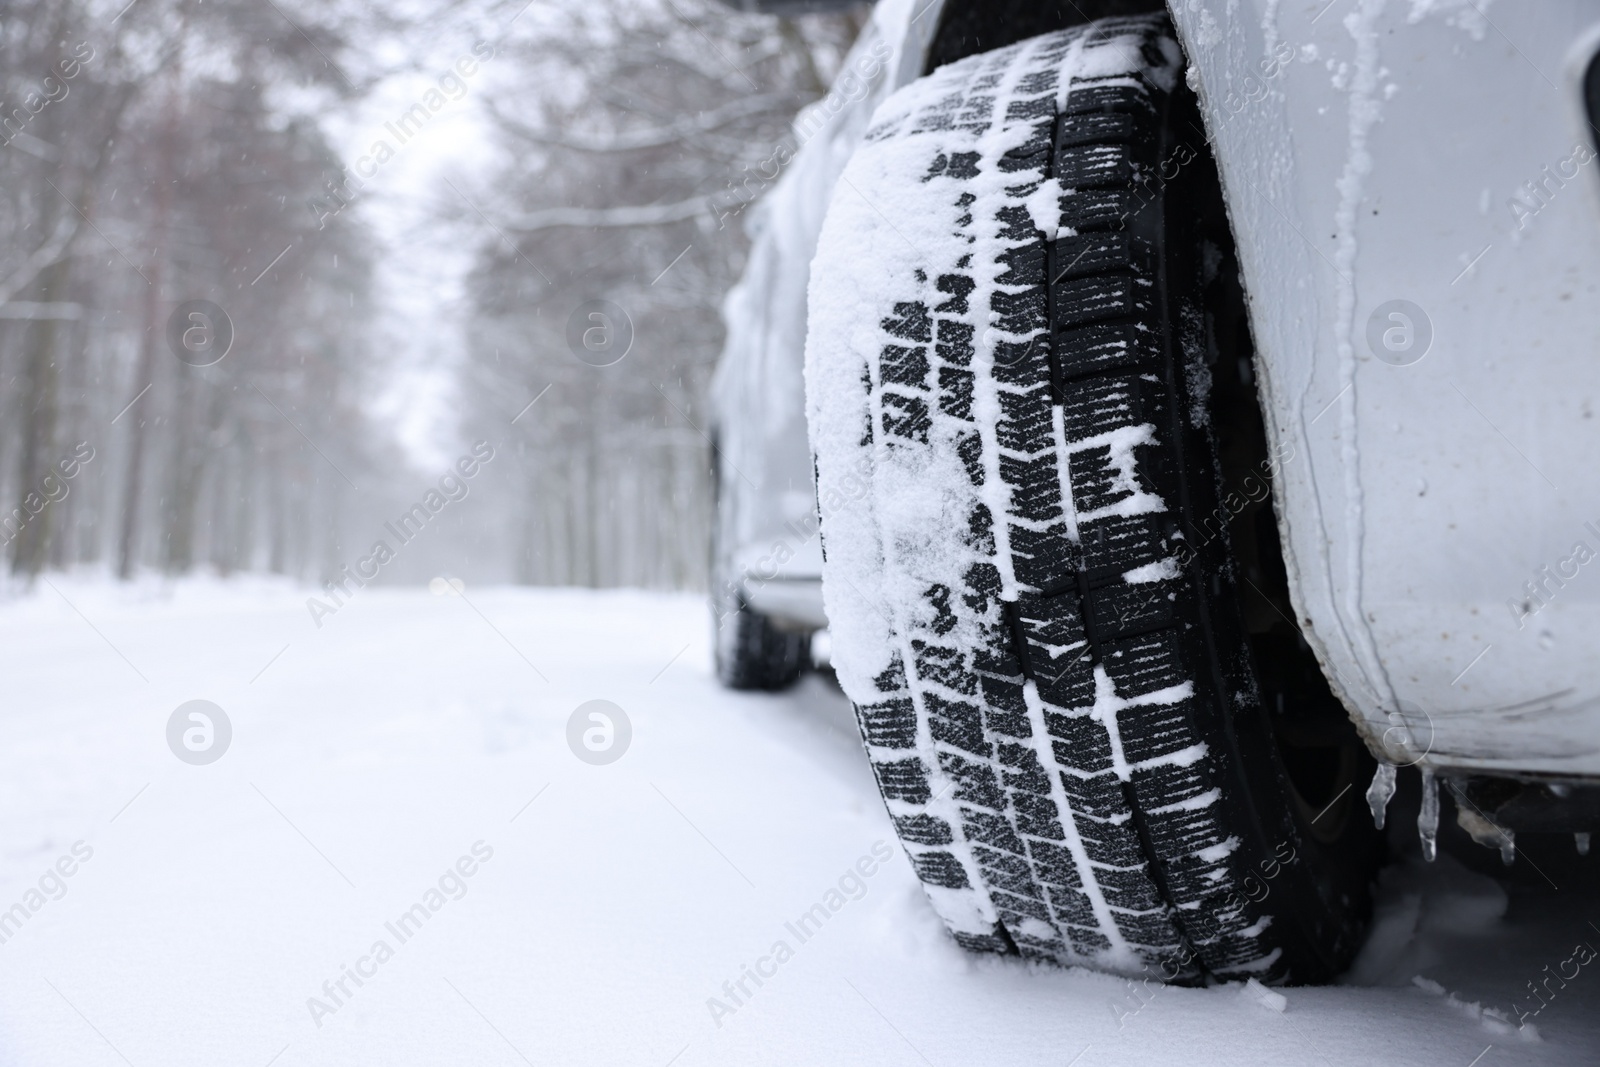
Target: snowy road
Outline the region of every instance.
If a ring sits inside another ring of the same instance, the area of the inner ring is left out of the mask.
[[[1286,1005],[1239,988],[1143,990],[1109,978],[965,956],[946,940],[900,854],[879,862],[893,839],[842,696],[819,677],[780,698],[720,691],[710,674],[706,612],[694,597],[467,589],[466,598],[369,589],[314,628],[299,590],[266,584],[183,583],[166,594],[54,578],[33,597],[0,605],[0,909],[0,1059],[0,1065],[541,1064],[1080,1064],[1440,1065],[1592,1064],[1600,1060],[1600,963],[1573,963],[1576,943],[1600,944],[1595,865],[1550,865],[1505,892],[1446,858],[1429,870],[1410,860],[1388,873],[1379,934],[1356,969],[1365,986],[1285,990]],[[614,764],[589,766],[568,749],[567,717],[589,699],[613,700],[632,721],[632,744]],[[231,746],[215,764],[189,766],[167,748],[167,719],[182,702],[213,700],[232,721]],[[1470,1005],[1531,1011],[1536,981],[1548,1002],[1520,1035]]]

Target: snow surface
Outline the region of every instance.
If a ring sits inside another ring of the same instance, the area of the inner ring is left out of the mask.
[[[1206,990],[1168,989],[960,952],[947,938],[894,841],[844,698],[821,676],[779,697],[722,691],[711,676],[707,610],[695,596],[469,588],[463,597],[371,588],[315,629],[301,588],[261,581],[124,587],[55,576],[33,596],[0,604],[0,811],[0,909],[20,901],[77,841],[93,853],[0,949],[0,1065],[435,1064],[1078,1064],[1448,1065],[1592,1064],[1600,1047],[1600,975],[1585,965],[1518,1035],[1503,1020],[1584,941],[1597,946],[1594,880],[1548,868],[1560,891],[1526,878],[1507,891],[1445,856],[1429,868],[1412,858],[1386,872],[1377,930],[1347,987],[1269,991],[1239,983]],[[211,766],[184,765],[165,746],[166,719],[180,702],[212,699],[232,718],[232,747]],[[567,749],[566,721],[578,704],[598,697],[621,705],[633,722],[632,747],[613,765],[588,766]],[[404,945],[385,930],[479,842],[493,853]],[[306,1003],[382,938],[395,950],[318,1028]],[[717,1021],[706,1002],[756,965],[773,975]],[[833,902],[839,907],[802,942],[784,925]]]

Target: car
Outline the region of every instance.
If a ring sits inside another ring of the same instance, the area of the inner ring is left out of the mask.
[[[1224,2],[1037,4],[884,0],[843,69],[876,54],[881,71],[808,140],[755,209],[751,268],[733,297],[717,395],[723,513],[716,557],[722,632],[828,633],[832,667],[853,705],[888,812],[935,909],[963,946],[1173,982],[1326,983],[1346,969],[1364,939],[1387,807],[1402,771],[1419,781],[1421,852],[1434,858],[1443,806],[1470,837],[1515,863],[1518,834],[1564,833],[1585,854],[1600,815],[1600,515],[1600,372],[1592,354],[1600,343],[1600,12],[1574,0],[1525,5]],[[758,677],[770,688],[792,680],[803,653],[778,661],[770,641]],[[729,679],[744,655],[736,640],[719,656]]]

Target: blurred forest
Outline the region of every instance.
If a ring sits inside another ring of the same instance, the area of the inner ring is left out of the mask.
[[[261,571],[320,581],[337,573],[436,476],[402,446],[391,416],[373,403],[395,366],[381,339],[394,308],[374,278],[396,247],[361,201],[386,173],[336,148],[332,127],[387,80],[490,54],[465,105],[479,109],[480,145],[445,166],[424,207],[432,239],[463,250],[468,264],[455,301],[424,309],[450,390],[441,454],[487,439],[496,448],[495,485],[433,534],[427,567],[466,569],[486,578],[542,584],[702,587],[710,506],[706,390],[721,344],[720,301],[741,270],[746,240],[730,192],[784,135],[797,109],[821,95],[865,16],[754,17],[706,0],[347,2],[342,0],[0,0],[0,541],[9,573],[24,582],[47,569],[98,568],[115,575]],[[594,299],[622,309],[633,333],[627,357],[607,367],[577,358],[568,340],[569,320]]]

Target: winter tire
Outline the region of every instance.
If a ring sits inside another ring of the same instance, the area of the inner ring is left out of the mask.
[[[729,688],[777,691],[792,685],[801,675],[809,650],[809,634],[786,631],[776,626],[772,620],[738,602],[727,615],[720,620],[716,643],[716,666],[720,681]]]
[[[1358,801],[1371,764],[1294,625],[1269,494],[1273,470],[1254,390],[1249,335],[1221,193],[1177,43],[1164,16],[1104,20],[958,61],[905,88],[882,105],[835,193],[812,270],[807,358],[808,412],[824,510],[825,590],[837,675],[852,700],[885,803],[930,900],[964,946],[1181,982],[1254,977],[1273,982],[1325,982],[1346,966],[1359,943],[1380,842]],[[870,488],[857,505],[827,507],[858,479]]]

